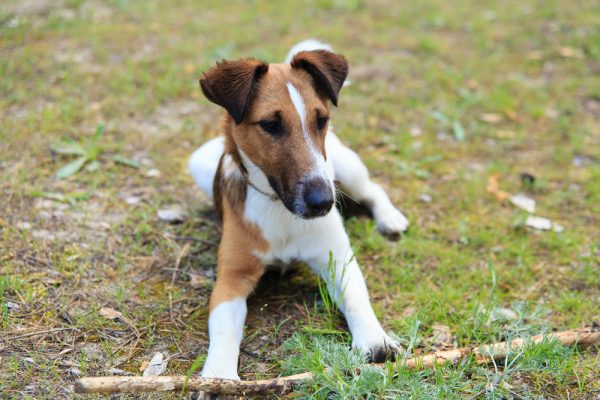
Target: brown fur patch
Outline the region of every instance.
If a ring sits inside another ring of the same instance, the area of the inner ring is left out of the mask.
[[[249,105],[252,100],[255,86],[258,81],[268,70],[268,64],[255,59],[244,59],[233,61],[223,61],[213,68],[204,73],[200,81],[200,85],[203,92],[208,99],[226,109],[238,124],[243,120]]]
[[[216,210],[223,221],[223,206],[222,202],[224,197],[228,200],[230,205],[236,210],[243,210],[247,192],[247,181],[244,179],[239,179],[246,176],[247,172],[243,166],[237,149],[231,137],[232,123],[231,117],[226,113],[221,120],[221,129],[225,139],[225,147],[224,152],[219,162],[213,183],[213,200]],[[226,156],[230,156],[240,169],[241,177],[235,176],[225,177],[223,173],[223,161]]]
[[[269,246],[257,226],[244,220],[240,210],[233,209],[227,200],[223,198],[223,233],[218,252],[217,282],[211,295],[210,306],[210,312],[220,303],[240,297],[245,298],[252,292],[265,270],[265,266],[254,253],[255,251],[268,252]]]
[[[321,92],[330,99],[333,104],[337,106],[338,95],[348,74],[348,65],[346,60],[343,56],[324,50],[318,50],[314,51],[303,51],[295,55],[291,62],[292,68],[303,69],[311,75],[316,89]]]

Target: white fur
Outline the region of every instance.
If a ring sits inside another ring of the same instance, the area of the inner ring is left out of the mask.
[[[208,141],[193,153],[188,162],[188,167],[191,174],[197,184],[206,195],[212,200],[213,181],[219,162],[224,150],[224,137],[220,136]]]
[[[307,179],[313,176],[318,176],[323,178],[327,178],[325,160],[322,153],[318,150],[310,136],[308,131],[306,117],[306,110],[305,103],[298,89],[292,84],[288,82],[287,85],[288,92],[300,120],[303,136],[313,159],[314,167],[305,179]]]
[[[243,333],[244,324],[247,312],[246,299],[242,298],[237,298],[230,301],[224,302],[218,305],[211,313],[208,321],[210,342],[209,346],[208,355],[201,374],[204,377],[215,377],[240,380],[237,371],[237,364]]]
[[[319,41],[315,39],[307,39],[295,45],[289,52],[286,58],[285,63],[290,63],[295,55],[300,52],[305,51],[324,50],[333,51],[332,47],[325,43]]]
[[[292,84],[288,82],[287,85],[288,92],[300,120],[304,138],[308,145],[314,148],[314,146],[311,141],[307,130],[306,121],[306,110],[304,101],[302,97],[296,87]]]

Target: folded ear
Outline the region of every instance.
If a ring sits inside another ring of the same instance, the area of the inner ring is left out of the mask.
[[[345,80],[348,73],[348,65],[346,59],[342,56],[326,50],[316,50],[312,51],[302,51],[295,55],[291,62],[292,68],[305,70],[312,76],[316,89],[329,98],[334,105],[337,106],[338,94]]]
[[[241,123],[245,116],[254,92],[256,84],[259,80],[268,70],[268,64],[255,59],[244,59],[235,61],[223,61],[217,64],[216,66],[204,73],[200,81],[201,88],[205,96],[212,102],[225,108],[233,118],[237,125]]]

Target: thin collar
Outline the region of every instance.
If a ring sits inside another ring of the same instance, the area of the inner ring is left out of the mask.
[[[270,201],[275,201],[279,200],[279,198],[276,193],[270,194],[267,193],[263,191],[254,185],[250,180],[248,176],[247,175],[245,179],[248,185],[249,186],[259,193],[269,198]]]
[[[239,163],[240,171],[242,175],[248,186],[252,188],[257,192],[267,197],[270,201],[275,201],[279,200],[277,193],[269,194],[260,189],[250,181],[248,170],[244,164],[242,159],[238,156],[233,158],[238,160],[236,161]]]

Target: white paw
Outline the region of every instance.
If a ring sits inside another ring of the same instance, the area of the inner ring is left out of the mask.
[[[399,345],[385,333],[377,334],[379,335],[353,339],[353,348],[359,351],[366,357],[369,362],[381,363],[387,360],[393,361],[396,357],[396,355],[400,353],[401,349]]]
[[[408,229],[409,223],[408,219],[398,210],[394,207],[390,205],[383,210],[379,210],[376,214],[376,220],[377,226],[380,232],[386,234],[397,234],[405,231]]]

